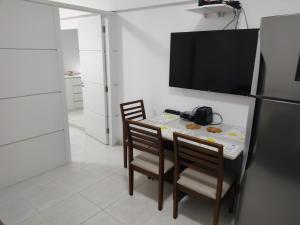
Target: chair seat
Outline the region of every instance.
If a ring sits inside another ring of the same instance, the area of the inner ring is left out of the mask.
[[[144,152],[135,157],[133,161],[130,163],[133,165],[158,175],[159,173],[159,156]],[[164,155],[164,173],[168,172],[170,169],[174,167],[173,158],[173,154],[167,150],[165,150]]]
[[[198,171],[188,168],[187,167],[180,175],[180,177],[177,183],[183,186],[196,192],[212,199],[216,199],[217,183],[217,178]],[[233,182],[233,179],[229,176],[225,175],[224,177],[222,189],[222,197],[224,196],[231,186]]]

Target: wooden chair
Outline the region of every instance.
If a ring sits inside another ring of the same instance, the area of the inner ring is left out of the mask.
[[[173,198],[174,202],[173,209],[173,217],[176,219],[178,215],[178,196],[180,192],[182,192],[198,198],[211,200],[215,202],[214,213],[214,218],[213,225],[218,225],[221,204],[221,200],[233,185],[234,181],[230,176],[224,175],[223,152],[223,145],[213,143],[203,140],[178,133],[173,133],[174,141],[174,159],[175,168],[174,177],[174,194]],[[186,168],[180,173],[181,166]]]
[[[134,176],[134,171],[141,173],[153,179],[158,179],[158,209],[162,211],[163,205],[163,192],[164,176],[174,165],[173,160],[173,156],[172,152],[164,151],[162,144],[161,128],[156,127],[139,122],[130,120],[126,120],[127,130],[128,136],[129,158],[129,194],[133,196]],[[144,152],[134,157],[133,155],[133,149],[135,149]]]
[[[127,131],[125,127],[125,121],[126,119],[133,120],[137,120],[137,121],[141,120],[146,119],[146,117],[143,100],[136,100],[138,101],[134,101],[120,104],[120,108],[121,112],[123,127],[123,154],[124,160],[123,158],[124,164],[124,168],[127,168],[128,157],[127,148],[128,150],[127,144],[128,140],[127,139]]]

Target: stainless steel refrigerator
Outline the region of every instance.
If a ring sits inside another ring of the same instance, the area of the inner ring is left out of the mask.
[[[268,17],[262,19],[261,30],[261,56],[260,69],[256,99],[256,105],[250,150],[247,164],[247,168],[245,182],[242,188],[240,201],[237,218],[236,225],[300,225],[300,14],[296,15]]]

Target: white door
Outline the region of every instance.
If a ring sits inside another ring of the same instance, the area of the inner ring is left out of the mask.
[[[101,16],[97,15],[98,16],[92,16],[80,18],[78,24],[80,59],[82,74],[82,78],[84,85],[83,91],[84,111],[85,130],[87,134],[93,137],[103,143],[108,144],[107,100],[105,69],[104,62],[103,38]]]

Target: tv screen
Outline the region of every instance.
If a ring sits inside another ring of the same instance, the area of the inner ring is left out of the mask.
[[[249,95],[251,91],[252,80],[256,55],[259,29],[248,29],[246,30],[207,31],[201,32],[195,32],[173,33],[171,35],[170,79],[169,84],[170,87],[176,87],[208,91],[242,95]]]

